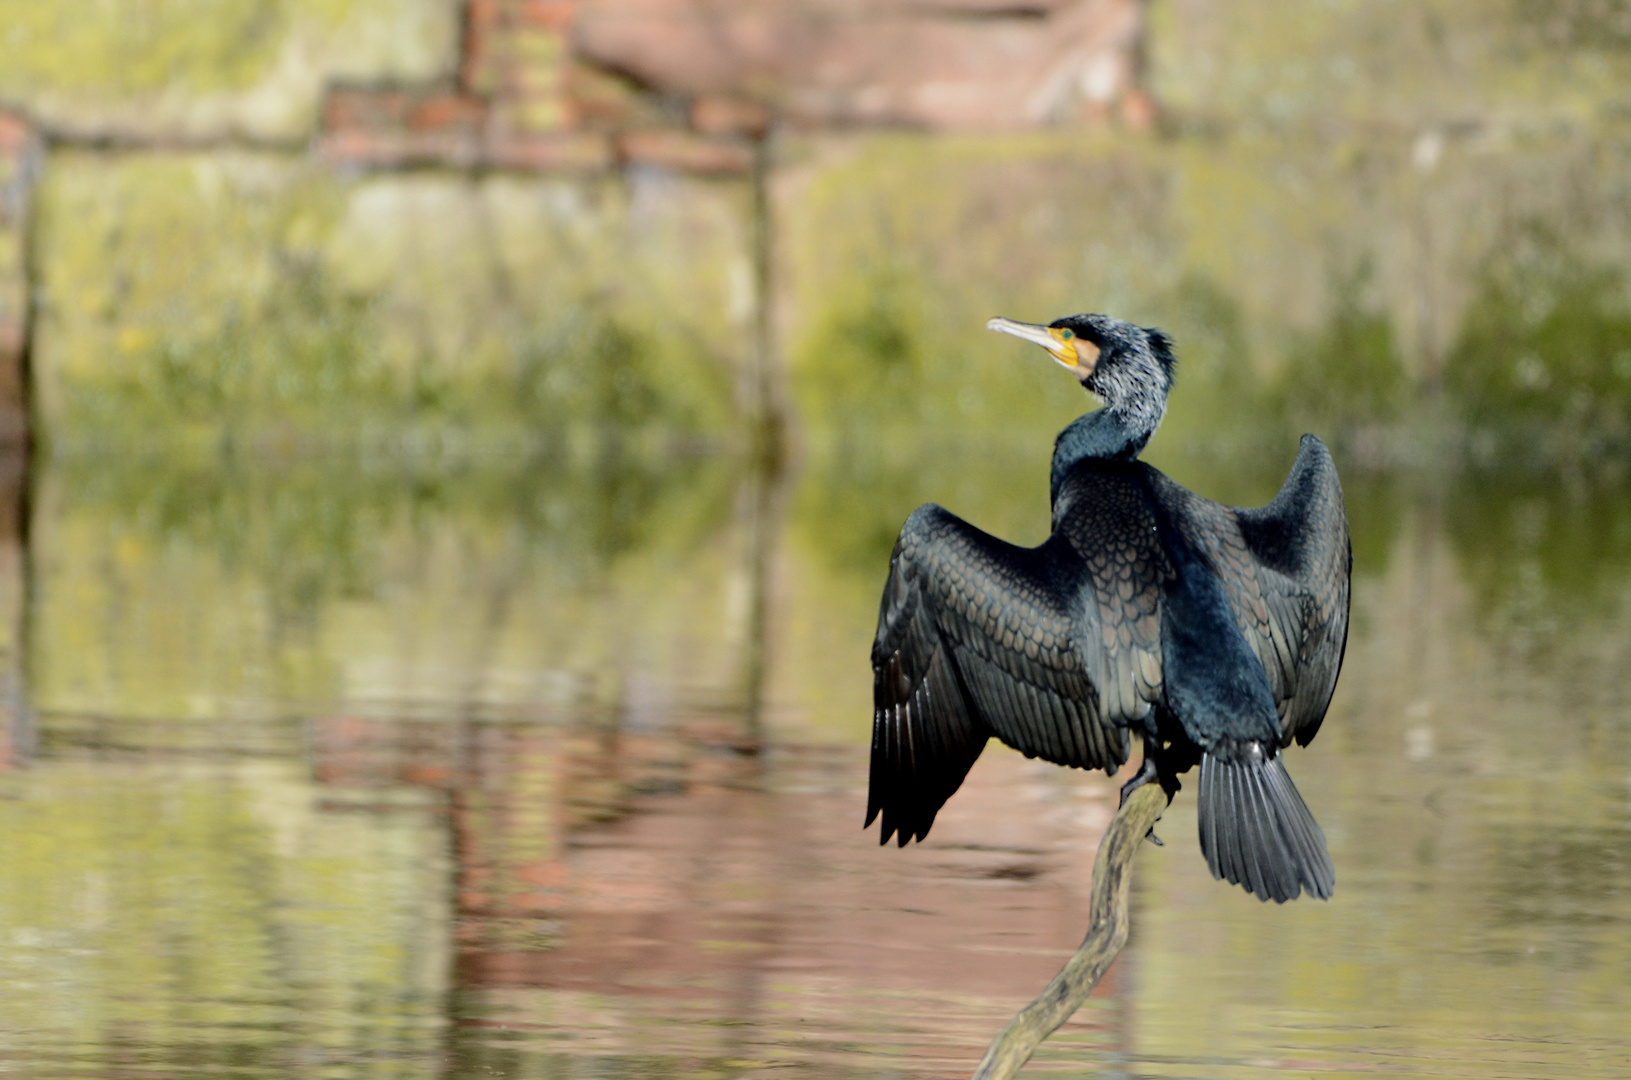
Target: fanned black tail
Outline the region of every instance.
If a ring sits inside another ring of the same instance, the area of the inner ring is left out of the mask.
[[[1334,869],[1327,850],[1324,835],[1276,755],[1254,742],[1204,754],[1200,766],[1198,810],[1201,847],[1214,877],[1238,884],[1264,901],[1282,902],[1296,898],[1303,890],[1320,899],[1329,899],[1334,887]]]

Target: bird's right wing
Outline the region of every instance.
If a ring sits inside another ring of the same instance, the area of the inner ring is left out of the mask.
[[[900,844],[926,835],[939,809],[961,783],[991,734],[1027,754],[1065,765],[1114,769],[1127,760],[1127,732],[1103,714],[1074,634],[1085,572],[1073,549],[1057,539],[1031,550],[1002,542],[932,504],[917,509],[903,528],[893,553],[872,655],[875,678],[875,707],[867,825],[882,812],[882,842],[898,832]]]

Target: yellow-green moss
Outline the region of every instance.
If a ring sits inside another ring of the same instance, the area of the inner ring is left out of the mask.
[[[472,181],[456,176],[346,179],[298,159],[264,155],[54,156],[38,197],[43,304],[36,364],[37,415],[52,442],[178,442],[196,446],[264,439],[377,442],[409,431],[461,433],[466,440],[572,441],[578,432],[658,428],[681,437],[717,437],[731,430],[731,389],[750,313],[733,297],[745,258],[745,191],[725,185],[686,185],[646,195],[613,181]]]
[[[1611,117],[1627,103],[1631,55],[1623,28],[1616,32],[1616,5],[1553,0],[1440,0],[1402,5],[1388,0],[1343,0],[1288,8],[1271,0],[1213,3],[1202,0],[1166,0],[1149,6],[1149,75],[1152,91],[1185,123],[1316,128],[1336,122],[1400,128],[1405,136],[1442,125],[1489,124],[1545,128],[1562,121],[1586,126]]]
[[[1478,268],[1501,256],[1515,233],[1502,219],[1550,220],[1567,256],[1623,275],[1631,219],[1618,188],[1627,146],[1609,137],[1556,139],[1497,148],[1448,147],[1427,162],[1406,141],[1281,138],[1258,133],[1168,142],[1060,132],[1005,140],[937,139],[895,135],[862,139],[814,166],[786,212],[793,315],[788,352],[800,412],[817,445],[848,438],[919,440],[925,432],[1046,438],[1091,402],[1037,352],[982,332],[983,320],[996,313],[1037,320],[1089,309],[1165,328],[1176,338],[1180,374],[1166,423],[1150,449],[1156,459],[1184,445],[1283,441],[1311,429],[1337,444],[1353,432],[1374,448],[1379,428],[1412,437],[1443,419],[1430,408],[1448,355],[1501,321]],[[1609,369],[1616,347],[1579,359]]]
[[[59,126],[78,131],[116,129],[130,133],[248,134],[288,137],[312,132],[321,89],[336,78],[381,80],[432,77],[453,69],[457,39],[455,6],[438,0],[121,0],[102,0],[91,7],[73,0],[0,0],[0,98]]]

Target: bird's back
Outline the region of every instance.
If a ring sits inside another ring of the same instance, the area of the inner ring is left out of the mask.
[[[1164,616],[1177,604],[1205,605],[1221,598],[1246,644],[1262,666],[1285,743],[1311,740],[1328,706],[1345,647],[1349,596],[1350,545],[1340,483],[1328,450],[1315,436],[1305,436],[1291,472],[1275,499],[1264,507],[1244,509],[1225,506],[1190,491],[1143,462],[1081,461],[1060,481],[1054,507],[1055,536],[1067,539],[1089,566],[1102,627],[1114,626],[1124,640],[1155,629],[1151,614],[1159,608]],[[1184,610],[1178,619],[1188,628],[1199,613]],[[1213,578],[1216,584],[1187,582],[1198,575]]]
[[[1160,508],[1152,493],[1159,473],[1144,463],[1087,459],[1074,466],[1061,480],[1054,503],[1054,533],[1049,543],[1066,543],[1081,559],[1076,635],[1089,677],[1107,715],[1143,723],[1153,729],[1152,709],[1161,696],[1161,608],[1175,569],[1160,539],[1157,517]]]
[[[1328,897],[1333,879],[1323,839],[1278,759],[1278,747],[1312,738],[1329,702],[1346,637],[1348,540],[1334,468],[1322,444],[1309,436],[1278,499],[1259,510],[1236,510],[1197,496],[1138,460],[1082,459],[1059,471],[1052,536],[1036,549],[1016,548],[933,506],[920,507],[904,525],[891,560],[872,657],[875,676],[874,736],[868,819],[883,814],[882,839],[923,837],[992,734],[1025,753],[1067,765],[1113,769],[1126,760],[1128,730],[1145,733],[1147,753],[1164,754],[1168,722],[1177,722],[1196,756],[1176,770],[1202,760],[1201,839],[1213,871],[1265,898],[1290,899],[1302,888]]]
[[[1330,453],[1318,438],[1305,434],[1290,474],[1275,499],[1263,508],[1230,508],[1196,495],[1157,472],[1152,491],[1171,523],[1176,542],[1199,554],[1220,580],[1238,625],[1264,669],[1280,722],[1282,746],[1295,739],[1304,746],[1313,738],[1329,704],[1346,645],[1351,551],[1340,482]]]
[[[1328,451],[1312,436],[1305,438],[1288,480],[1273,503],[1255,510],[1236,510],[1195,495],[1151,468],[1145,475],[1155,533],[1172,572],[1161,591],[1162,696],[1165,711],[1201,763],[1197,813],[1202,850],[1215,876],[1240,884],[1262,899],[1289,900],[1304,892],[1329,898],[1336,879],[1323,833],[1286,771],[1279,748],[1312,740],[1328,708],[1346,642],[1350,556],[1340,488]]]

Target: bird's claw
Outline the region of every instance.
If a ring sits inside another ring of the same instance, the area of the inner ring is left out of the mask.
[[[1152,756],[1147,752],[1138,772],[1121,787],[1118,808],[1124,804],[1133,791],[1147,783],[1158,779],[1158,773]]]
[[[1143,761],[1138,772],[1121,787],[1118,807],[1124,805],[1132,793],[1140,787],[1153,781],[1159,784],[1166,794],[1169,804],[1178,786],[1175,777],[1164,776],[1156,763],[1156,751],[1151,743],[1147,741]],[[1145,838],[1158,847],[1165,847],[1164,842],[1156,835],[1152,824],[1145,834]]]

